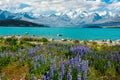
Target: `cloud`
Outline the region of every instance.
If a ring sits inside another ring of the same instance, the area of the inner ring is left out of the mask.
[[[9,10],[7,11],[16,12],[29,12],[38,13],[38,14],[42,12],[52,12],[50,11],[57,12],[65,12],[63,11],[68,10],[72,9],[74,10],[78,9],[82,11],[92,11],[101,10],[101,12],[103,8],[104,10],[102,11],[107,10],[118,10],[120,8],[120,4],[119,0],[0,0],[0,9]]]

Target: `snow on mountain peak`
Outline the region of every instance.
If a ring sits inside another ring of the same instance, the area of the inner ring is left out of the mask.
[[[118,14],[113,14],[113,13],[109,11],[110,12],[105,11],[100,13],[101,12],[95,12],[81,11],[78,9],[76,10],[67,10],[64,12],[58,12],[54,14],[44,15],[37,14],[24,12],[25,13],[11,13],[7,11],[0,10],[0,20],[10,19],[25,20],[40,24],[43,24],[54,27],[65,27],[70,26],[68,27],[73,26],[71,27],[76,26],[77,26],[92,24],[101,24],[109,22],[120,22],[120,17],[119,19],[120,15]]]

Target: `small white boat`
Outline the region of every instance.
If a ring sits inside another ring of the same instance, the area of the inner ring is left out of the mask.
[[[61,34],[57,34],[57,36],[63,36]]]

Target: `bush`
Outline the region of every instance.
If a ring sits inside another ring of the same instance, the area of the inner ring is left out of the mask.
[[[76,40],[72,41],[76,44],[81,42],[79,40]]]
[[[12,46],[17,44],[17,39],[15,38],[6,38],[5,40],[5,44],[6,43]]]
[[[10,61],[10,56],[9,56],[6,54],[5,53],[3,57],[0,56],[0,71],[3,67],[8,65]]]
[[[47,42],[49,41],[45,38],[41,38],[40,41],[43,42]]]
[[[20,40],[22,41],[34,41],[34,38],[25,37]]]
[[[2,52],[6,50],[6,47],[5,46],[1,46],[0,48],[0,52]]]
[[[5,39],[2,38],[0,38],[0,42],[1,42]]]

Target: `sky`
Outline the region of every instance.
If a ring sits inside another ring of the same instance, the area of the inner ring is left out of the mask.
[[[7,10],[15,13],[20,12],[32,12],[38,14],[54,14],[58,12],[64,12],[66,10],[74,10],[95,12],[101,12],[102,15],[105,11],[109,11],[113,13],[116,12],[120,11],[119,8],[120,10],[120,0],[0,0],[0,9],[5,10]]]

